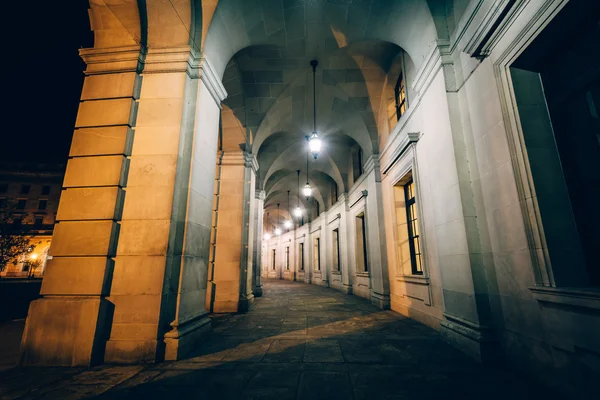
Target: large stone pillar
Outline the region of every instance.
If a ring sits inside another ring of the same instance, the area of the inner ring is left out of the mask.
[[[262,297],[262,267],[263,269],[262,260],[262,249],[263,227],[264,210],[265,190],[255,191],[255,200],[254,226],[254,230],[253,273],[254,284],[253,291],[255,297]]]
[[[195,214],[188,212],[188,204],[196,108],[212,106],[218,116],[218,108],[209,94],[199,92],[201,57],[188,47],[163,49],[150,49],[146,54],[134,141],[130,159],[130,166],[112,286],[109,299],[115,306],[111,335],[106,350],[106,362],[156,361],[164,358],[176,359],[190,349],[210,326],[205,308],[206,252],[200,245],[205,234],[197,224]],[[218,125],[214,122],[209,134],[213,135],[215,152]],[[196,210],[204,215],[207,210]],[[209,213],[211,206],[204,204]],[[188,297],[194,299],[190,305]]]
[[[241,151],[228,151],[223,153],[219,162],[221,171],[219,186],[218,213],[215,242],[214,270],[212,274],[210,299],[212,312],[229,312],[246,311],[253,301],[252,286],[252,247],[249,240],[251,200],[254,196],[254,176],[258,166],[253,156]]]
[[[213,183],[206,175],[214,176],[214,157],[217,148],[219,104],[226,94],[206,60],[186,46],[178,48],[141,50],[137,47],[103,50],[82,50],[82,56],[89,65],[65,180],[52,252],[54,257],[44,281],[44,298],[33,305],[23,343],[23,364],[86,365],[103,361],[125,363],[177,359],[194,347],[210,327],[205,308],[207,265]]]
[[[41,290],[42,298],[31,303],[22,342],[21,363],[25,365],[89,365],[102,362],[115,306],[107,300],[110,289],[121,219],[131,146],[141,79],[139,74],[144,56],[138,45],[111,49],[81,49],[80,54],[87,64],[87,69],[59,206],[50,254],[53,258],[49,260]]]

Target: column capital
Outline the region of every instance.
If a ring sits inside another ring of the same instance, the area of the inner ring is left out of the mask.
[[[85,72],[86,75],[90,75],[114,73],[135,72],[139,73],[142,71],[144,62],[144,54],[143,47],[139,45],[128,46],[105,48],[87,48],[79,50],[79,54],[82,59],[87,65]]]
[[[263,190],[257,191],[259,190],[255,191],[255,197],[256,199],[264,201],[266,197],[266,192]]]
[[[201,53],[190,46],[186,46],[163,48],[146,48],[140,45],[109,48],[95,49],[97,48],[80,49],[79,55],[87,65],[85,73],[88,75],[129,72],[134,72],[146,74],[184,72],[192,79],[201,79],[215,101],[220,106],[221,102],[228,96],[220,78],[214,70],[205,53]]]

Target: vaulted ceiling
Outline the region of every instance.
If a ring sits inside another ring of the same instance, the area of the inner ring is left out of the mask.
[[[255,155],[259,162],[258,189],[267,192],[266,211],[275,212],[277,202],[287,206],[287,190],[291,192],[292,205],[305,198],[298,198],[296,170],[302,170],[301,185],[306,181],[306,144],[304,136],[312,131],[313,98],[311,60],[319,60],[316,77],[317,129],[323,138],[325,146],[317,160],[310,160],[308,179],[317,190],[314,197],[324,210],[329,206],[330,187],[337,185],[339,194],[348,191],[352,185],[350,151],[361,147],[364,161],[379,151],[393,126],[388,125],[390,92],[401,66],[404,71],[410,101],[412,79],[438,39],[449,39],[464,11],[474,3],[469,0],[165,0],[90,0],[90,20],[97,48],[140,44],[148,48],[189,45],[203,52],[223,81],[229,96],[223,105],[222,118],[223,150],[238,150],[241,146]]]

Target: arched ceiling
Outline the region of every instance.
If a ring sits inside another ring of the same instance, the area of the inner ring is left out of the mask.
[[[313,130],[313,93],[310,60],[317,59],[316,89],[317,129],[324,140],[324,148],[318,160],[310,160],[309,180],[315,189],[315,198],[325,210],[329,206],[332,186],[337,186],[339,194],[349,190],[350,151],[360,147],[366,160],[370,155],[378,153],[383,130],[381,111],[391,65],[402,53],[409,94],[411,79],[438,38],[449,38],[471,0],[146,0],[90,0],[90,17],[96,48],[103,48],[139,44],[150,48],[188,45],[204,51],[229,93],[222,110],[222,147],[225,151],[243,148],[252,152],[260,163],[256,188],[267,191],[266,209],[271,212],[275,204],[287,202],[287,191],[298,200],[296,169],[302,170],[302,186],[306,180],[306,143],[304,137]]]

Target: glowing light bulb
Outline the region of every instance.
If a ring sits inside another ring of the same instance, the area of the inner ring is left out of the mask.
[[[266,240],[269,240],[271,237],[272,236],[268,233],[267,232],[264,236],[265,241]]]
[[[290,228],[292,227],[292,222],[290,220],[286,220],[284,223],[285,228],[289,229]]]
[[[36,260],[38,257],[38,255],[34,253],[30,255],[30,257],[32,260]]]
[[[321,145],[322,145],[321,141],[316,132],[313,132],[309,140],[309,147],[311,152],[316,160],[318,156],[321,149]]]
[[[303,189],[303,193],[305,197],[310,197],[312,192],[312,189],[309,183],[307,182]]]
[[[300,207],[297,207],[294,211],[294,215],[298,218],[300,218],[302,215],[302,209],[301,211]]]
[[[274,232],[277,236],[281,234],[282,232],[280,228],[276,228]]]

